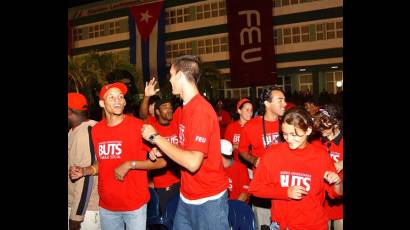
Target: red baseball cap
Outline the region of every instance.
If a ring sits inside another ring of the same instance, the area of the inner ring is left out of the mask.
[[[115,82],[115,83],[104,85],[106,86],[103,86],[100,92],[99,97],[102,101],[105,94],[109,89],[113,88],[117,88],[125,95],[127,93],[127,89],[128,90],[126,85],[120,82]]]
[[[239,110],[242,105],[248,102],[250,103],[252,102],[248,99],[246,98],[242,98],[244,99],[239,100],[237,104],[237,110]]]
[[[73,93],[68,93],[68,108],[78,110],[87,110],[88,104],[86,99],[85,96],[79,93],[77,93],[71,92]]]

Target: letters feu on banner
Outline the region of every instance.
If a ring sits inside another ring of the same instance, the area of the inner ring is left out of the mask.
[[[276,81],[276,64],[274,58],[273,23],[272,22],[272,0],[227,0],[227,10],[228,22],[230,63],[231,83],[232,87],[244,87],[274,84]]]

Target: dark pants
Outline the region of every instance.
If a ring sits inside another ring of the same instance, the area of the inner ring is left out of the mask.
[[[159,198],[160,204],[161,213],[163,214],[165,211],[166,205],[169,199],[173,197],[178,194],[179,194],[180,184],[180,182],[178,182],[166,188],[157,188],[155,189],[157,192]]]

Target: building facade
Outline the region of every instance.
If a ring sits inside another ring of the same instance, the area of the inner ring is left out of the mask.
[[[277,82],[286,92],[309,91],[317,95],[323,90],[333,94],[343,90],[343,0],[272,0],[272,16],[274,36],[276,66],[277,70]],[[259,94],[263,86],[257,87],[253,91],[250,87],[242,88],[231,88],[230,83],[228,27],[225,0],[165,0],[166,24],[165,28],[166,52],[166,63],[171,63],[173,59],[184,54],[192,54],[200,56],[203,62],[211,64],[220,71],[220,80],[217,86],[218,97],[230,98],[253,97]],[[116,53],[120,58],[129,59],[130,47],[130,38],[128,22],[128,7],[135,5],[139,1],[119,0],[107,0],[69,8],[68,17],[72,24],[72,55],[83,55],[92,50]]]

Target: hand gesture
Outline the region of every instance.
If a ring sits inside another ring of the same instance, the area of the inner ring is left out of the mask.
[[[160,89],[155,89],[155,87],[157,83],[157,80],[156,82],[155,77],[154,77],[148,82],[146,82],[145,89],[145,96],[150,97],[155,95],[159,90]]]
[[[337,173],[329,171],[326,171],[324,175],[324,179],[330,184],[340,184],[341,180],[339,176],[338,177]]]
[[[308,194],[305,188],[301,186],[292,186],[288,188],[288,196],[289,198],[298,200],[302,199],[303,195],[307,195]]]
[[[151,149],[149,153],[149,159],[152,161],[154,161],[158,158],[156,157],[161,157],[163,156],[160,151],[161,150],[159,150],[155,147]]]
[[[343,161],[337,161],[339,162],[335,162],[334,165],[337,171],[337,173],[338,173],[343,170]]]
[[[125,176],[128,172],[130,168],[129,163],[127,160],[126,162],[124,162],[119,166],[116,168],[114,174],[116,179],[120,181],[124,181],[123,180]]]
[[[69,176],[71,180],[75,180],[84,176],[83,168],[78,166],[71,166],[69,170]]]

